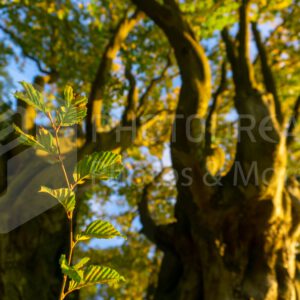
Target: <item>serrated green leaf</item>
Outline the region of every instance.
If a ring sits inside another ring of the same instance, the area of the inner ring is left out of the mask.
[[[68,104],[72,104],[71,103],[74,97],[73,90],[73,88],[71,86],[67,85],[64,90],[64,96],[65,100]]]
[[[80,241],[87,240],[92,238],[105,239],[110,239],[116,237],[124,237],[113,225],[106,221],[97,220],[88,225],[86,229],[80,234],[77,235],[77,240]]]
[[[14,125],[13,125],[15,130],[19,135],[19,139],[21,143],[26,145],[35,147],[35,148],[46,152],[52,154],[58,154],[58,151],[56,146],[54,142],[54,138],[48,130],[44,128],[40,128],[36,139],[31,135],[24,133],[18,126]]]
[[[37,142],[41,145],[42,145],[44,150],[49,153],[54,154],[58,154],[58,150],[54,140],[54,138],[50,132],[47,129],[43,128],[39,128],[39,133],[37,136]]]
[[[14,123],[13,126],[15,130],[19,136],[19,141],[23,144],[27,145],[28,146],[33,146],[40,147],[39,143],[36,140],[33,136],[25,133],[17,126]]]
[[[76,203],[75,198],[75,193],[66,188],[54,189],[49,188],[44,186],[42,186],[39,192],[47,193],[49,194],[60,202],[63,206],[66,212],[68,213],[72,212],[75,208]]]
[[[86,109],[87,101],[88,101],[86,97],[78,95],[79,96],[74,97],[73,93],[73,89],[69,86],[68,85],[65,89],[64,93],[65,101],[65,105],[60,106],[57,112],[57,126],[72,126],[72,125],[80,123],[85,117],[87,113],[87,107]]]
[[[23,86],[23,87],[25,91],[23,92],[16,92],[14,95],[16,98],[21,100],[32,106],[41,111],[45,113],[47,113],[47,109],[43,100],[43,95],[37,90],[29,83],[23,81],[19,83]]]
[[[90,260],[90,259],[89,257],[85,257],[81,259],[77,264],[73,266],[75,268],[73,269],[79,270],[83,268]]]
[[[104,179],[115,178],[119,175],[123,168],[120,155],[109,152],[97,152],[83,158],[82,160],[78,162],[75,168],[73,175],[74,180],[79,184],[84,183],[84,180],[89,179],[93,177],[104,180]]]
[[[82,281],[79,283],[74,280],[71,281],[69,285],[69,291],[71,291],[82,288],[88,286],[98,284],[106,284],[113,285],[121,281],[125,281],[125,278],[122,276],[115,270],[108,267],[102,266],[92,265],[88,267],[87,267],[84,273]]]
[[[108,267],[103,266],[91,265],[85,270],[84,275],[84,282],[87,283],[115,283],[119,281],[125,281],[125,278],[122,276],[115,270]]]
[[[62,272],[62,273],[66,275],[71,279],[77,283],[80,283],[83,278],[83,272],[79,270],[74,269],[72,266],[69,266],[65,255],[63,254],[62,253],[60,260],[60,264]]]

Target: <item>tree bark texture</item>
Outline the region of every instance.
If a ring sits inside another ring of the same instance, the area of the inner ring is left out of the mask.
[[[206,177],[204,145],[192,142],[186,137],[190,129],[187,120],[192,114],[204,119],[211,94],[208,61],[199,43],[195,38],[191,28],[181,12],[178,3],[173,0],[164,0],[163,4],[153,0],[132,0],[136,5],[148,15],[162,30],[168,38],[175,53],[181,74],[182,86],[176,113],[184,116],[179,120],[175,120],[171,146],[172,163],[179,176],[176,187],[178,194],[175,209],[176,222],[165,226],[156,226],[150,215],[145,194],[139,208],[144,234],[162,250],[164,254],[155,296],[155,300],[194,300],[198,299],[213,300],[253,299],[258,300],[294,300],[299,299],[298,291],[296,249],[299,233],[299,183],[295,180],[286,181],[286,162],[288,155],[288,145],[276,86],[256,24],[252,26],[262,65],[265,89],[260,89],[256,83],[255,76],[249,53],[250,30],[249,15],[249,1],[245,0],[241,1],[240,9],[239,31],[236,40],[232,40],[226,28],[221,32],[226,48],[227,58],[231,67],[235,91],[234,104],[239,117],[239,133],[234,162],[229,172],[221,177],[217,185],[209,185],[205,179],[209,178],[213,181],[215,177]],[[187,166],[192,170],[192,185],[187,187],[184,184],[184,177],[180,175]],[[262,134],[259,126],[264,121],[268,127],[267,137]],[[243,130],[252,121],[251,132]]]

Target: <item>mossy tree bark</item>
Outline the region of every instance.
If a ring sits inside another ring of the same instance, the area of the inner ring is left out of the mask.
[[[208,62],[203,50],[195,39],[191,28],[184,18],[175,0],[165,0],[162,4],[154,0],[132,0],[136,5],[148,15],[162,30],[168,38],[175,52],[182,79],[182,86],[177,109],[177,114],[184,117],[175,121],[171,145],[171,150],[173,166],[179,176],[176,187],[178,193],[175,211],[176,222],[165,226],[157,226],[152,219],[147,204],[147,190],[145,190],[139,208],[144,234],[162,250],[164,254],[158,283],[154,299],[159,300],[194,300],[199,299],[212,300],[253,299],[257,300],[286,299],[294,300],[299,298],[297,290],[296,247],[299,236],[299,187],[297,182],[286,181],[286,162],[288,155],[288,143],[286,139],[286,125],[282,114],[276,86],[256,24],[252,25],[254,36],[262,66],[265,89],[260,89],[255,81],[255,76],[250,59],[249,46],[250,37],[249,8],[250,4],[248,0],[241,0],[239,26],[239,31],[236,41],[232,40],[226,28],[221,32],[226,47],[227,57],[231,67],[235,91],[234,105],[240,117],[239,132],[235,158],[231,170],[214,185],[207,183],[215,181],[213,176],[207,177],[206,163],[205,145],[193,142],[187,138],[187,134],[197,135],[192,129],[209,131],[209,128],[203,129],[191,126],[191,131],[187,119],[194,115],[201,119],[205,118],[210,94],[210,80]],[[186,167],[192,170],[192,184],[186,187],[183,171]],[[262,122],[268,127],[268,132],[261,131]],[[250,131],[244,129],[251,127]]]

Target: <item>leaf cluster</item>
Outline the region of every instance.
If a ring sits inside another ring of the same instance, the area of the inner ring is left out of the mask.
[[[49,108],[44,101],[42,93],[30,84],[22,81],[21,83],[25,91],[15,93],[15,97],[23,101],[37,110],[43,113],[48,117],[55,135],[45,128],[41,127],[35,137],[24,132],[17,125],[15,128],[21,142],[28,146],[34,147],[55,157],[60,164],[66,180],[67,186],[58,189],[42,186],[40,190],[41,193],[46,193],[57,200],[63,206],[70,224],[70,252],[67,257],[65,254],[61,254],[60,263],[61,269],[64,276],[60,300],[65,299],[65,297],[74,291],[90,285],[101,284],[108,284],[113,285],[118,282],[126,280],[117,271],[108,267],[99,265],[88,265],[90,257],[84,257],[77,263],[73,265],[72,262],[74,248],[79,242],[89,240],[93,238],[104,239],[110,239],[116,237],[124,237],[113,225],[106,221],[97,220],[88,225],[85,230],[73,237],[73,213],[76,208],[76,197],[75,188],[78,184],[82,184],[91,178],[104,179],[117,178],[123,168],[120,155],[109,152],[97,152],[86,156],[75,165],[71,182],[66,172],[61,154],[58,134],[61,127],[68,127],[82,122],[86,115],[87,107],[86,109],[87,99],[83,96],[75,96],[72,87],[66,86],[64,90],[64,99],[59,101],[61,105],[56,109],[54,116]]]

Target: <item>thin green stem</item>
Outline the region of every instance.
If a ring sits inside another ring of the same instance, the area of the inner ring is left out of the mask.
[[[73,253],[75,245],[73,238],[73,214],[72,214],[69,219],[70,231],[70,246],[68,260],[68,264],[71,265],[72,261]],[[70,293],[65,293],[65,289],[67,281],[67,276],[65,275],[64,274],[63,281],[60,296],[59,300],[61,300],[65,299],[65,295],[66,296]]]
[[[60,162],[61,167],[69,190],[72,190],[72,188],[70,184],[68,176],[64,165],[62,157],[61,152],[59,141],[58,133],[60,129],[60,126],[56,126],[53,120],[51,113],[49,111],[48,116],[50,121],[55,132],[55,135],[56,145],[58,153],[58,159]]]
[[[55,132],[55,138],[58,155],[58,159],[60,162],[61,168],[63,173],[69,190],[71,191],[73,187],[70,183],[66,170],[62,157],[61,152],[58,135],[60,128],[60,126],[56,126],[54,122],[50,112],[49,111],[48,116],[50,121]],[[72,261],[73,254],[74,248],[76,243],[74,242],[73,233],[73,213],[71,213],[68,217],[70,229],[70,234],[69,239],[70,245],[68,259],[68,264],[71,265]],[[63,300],[70,293],[65,293],[65,290],[67,282],[67,276],[65,275],[64,274],[63,279],[62,286],[59,298],[59,300]]]
[[[65,297],[65,291],[64,293],[65,289],[67,280],[67,276],[65,275],[64,274],[63,281],[63,282],[59,298],[59,300],[63,300]]]
[[[60,150],[58,134],[58,129],[56,129],[55,132],[55,137],[57,146],[58,154],[58,158],[60,162],[61,168],[63,172],[67,185],[70,191],[71,190],[72,190],[71,184],[70,184],[68,176],[65,168],[61,154],[61,150]]]
[[[70,229],[70,248],[68,262],[69,266],[71,264],[72,260],[73,253],[74,247],[73,230],[73,213],[70,217],[69,221]]]

